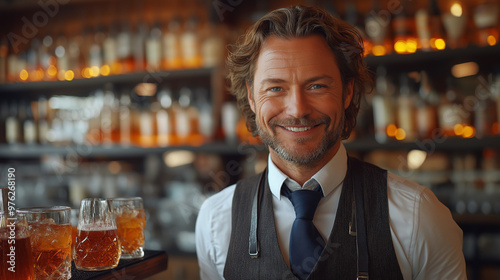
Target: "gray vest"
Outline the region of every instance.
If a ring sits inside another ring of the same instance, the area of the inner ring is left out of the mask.
[[[348,170],[344,182],[333,228],[318,262],[307,279],[341,279],[356,280],[357,262],[356,237],[349,234],[349,224],[352,215],[353,181],[363,186],[363,198],[368,247],[370,280],[393,280],[403,279],[394,249],[389,226],[387,188],[387,172],[375,166],[349,157]],[[258,188],[261,173],[238,182],[235,190],[232,207],[232,230],[227,258],[224,271],[224,279],[297,279],[286,264],[282,256],[277,239],[272,202],[272,194],[268,185],[267,174],[263,174],[265,187],[259,211],[258,230],[258,235],[260,254],[258,258],[251,258],[249,254],[249,240],[252,200]]]

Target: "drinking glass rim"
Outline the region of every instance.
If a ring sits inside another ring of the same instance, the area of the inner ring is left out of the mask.
[[[144,200],[142,199],[144,198],[136,196],[138,197],[120,197],[112,198],[108,198],[109,201],[127,201],[131,200],[129,201]]]
[[[71,207],[67,206],[36,206],[34,207],[25,207],[16,209],[16,212],[23,213],[34,213],[53,212],[57,212],[71,210]]]

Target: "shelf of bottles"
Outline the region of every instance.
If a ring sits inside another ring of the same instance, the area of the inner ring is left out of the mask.
[[[24,26],[19,30],[7,30],[0,39],[0,83],[51,81],[68,81],[123,74],[218,67],[223,60],[225,53],[225,36],[224,27],[216,21],[207,19],[206,11],[202,11],[196,6],[190,14],[164,17],[158,9],[154,12],[154,19],[146,19],[144,14],[139,14],[135,12],[146,12],[143,7],[137,11],[128,8],[130,15],[123,12],[117,14],[116,9],[120,11],[124,9],[113,7],[111,3],[102,3],[107,5],[92,10],[92,17],[99,11],[99,23],[84,18],[77,28],[66,28],[54,20],[44,24],[42,29],[35,25],[37,20],[32,22],[24,16],[25,21],[19,21]],[[113,10],[104,16],[102,10],[108,8]],[[22,35],[28,31],[32,33],[27,37]],[[40,12],[45,12],[44,8],[50,9],[42,5]],[[59,6],[55,6],[62,11],[64,5]]]
[[[413,1],[405,0],[395,3],[380,1],[373,1],[372,6],[363,19],[359,18],[355,4],[346,4],[346,19],[361,30],[365,46],[365,56],[383,56],[393,54],[411,54],[419,52],[429,52],[463,48],[470,45],[485,46],[493,46],[498,43],[499,35],[499,24],[498,20],[499,4],[494,1],[450,1],[442,2],[434,0],[424,1]]]
[[[0,102],[0,150],[3,155],[14,158],[27,157],[48,152],[64,154],[64,146],[101,146],[92,149],[94,154],[100,152],[110,155],[122,153],[132,155],[140,152],[144,153],[153,152],[152,148],[177,147],[197,147],[211,143],[214,151],[224,152],[224,147],[218,147],[214,142],[229,143],[236,147],[237,139],[241,140],[250,137],[234,102],[229,101],[222,104],[220,111],[221,121],[216,120],[209,92],[210,75],[207,80],[198,87],[192,81],[189,86],[179,82],[177,87],[171,88],[170,86],[140,83],[133,88],[116,86],[109,83],[82,96],[56,95],[48,97],[40,96],[35,100],[15,99]],[[166,84],[173,85],[174,81]]]

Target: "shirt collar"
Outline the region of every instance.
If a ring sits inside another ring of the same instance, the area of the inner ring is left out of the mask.
[[[314,179],[320,184],[325,197],[329,195],[334,190],[341,185],[345,177],[347,170],[347,153],[342,141],[337,152],[332,159],[307,181]],[[300,185],[289,178],[272,162],[270,155],[268,157],[268,182],[272,193],[276,198],[281,199],[281,188],[284,182],[287,180],[292,182],[292,186],[288,185],[292,192],[300,187]]]

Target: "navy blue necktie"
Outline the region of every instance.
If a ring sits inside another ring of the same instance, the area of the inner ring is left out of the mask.
[[[319,185],[314,191],[308,190],[299,190],[291,192],[285,184],[282,188],[282,194],[288,198],[294,206],[296,214],[296,218],[293,224],[290,237],[289,249],[290,265],[292,271],[299,279],[306,279],[314,267],[325,246],[325,242],[312,222],[318,204],[323,195]]]

